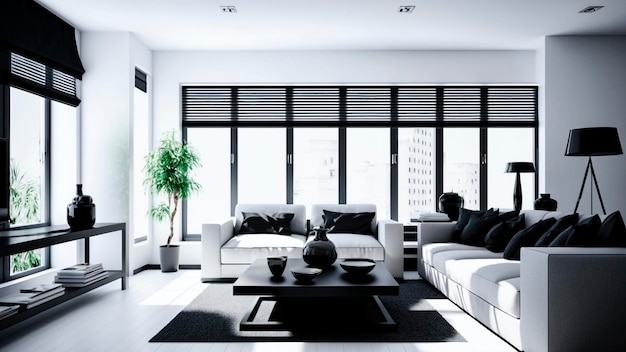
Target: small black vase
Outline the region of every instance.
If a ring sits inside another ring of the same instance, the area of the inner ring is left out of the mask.
[[[539,210],[556,211],[558,204],[558,202],[550,197],[550,194],[540,194],[540,198],[539,198],[534,201],[534,208],[535,210]]]
[[[83,195],[82,188],[82,184],[77,184],[76,195],[71,203],[67,207],[67,221],[72,231],[84,230],[93,227],[96,220],[95,207],[92,197],[88,195]]]
[[[314,228],[315,238],[311,241],[307,243],[303,249],[303,260],[312,267],[322,268],[326,268],[332,265],[336,261],[337,257],[336,247],[335,247],[334,243],[327,238],[325,228]]]
[[[458,220],[460,208],[463,206],[464,200],[460,195],[454,192],[447,192],[442,194],[439,198],[439,204],[438,206],[439,212],[446,213],[451,220],[454,221]]]

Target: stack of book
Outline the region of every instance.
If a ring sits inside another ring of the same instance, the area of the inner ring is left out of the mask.
[[[109,276],[108,272],[105,272],[101,263],[95,264],[82,263],[84,264],[77,264],[63,269],[58,272],[55,277],[55,282],[61,284],[65,287],[83,287],[105,278]]]
[[[61,296],[64,294],[65,288],[60,284],[43,284],[32,287],[21,289],[19,293],[14,294],[2,297],[0,297],[0,305],[9,307],[17,305],[22,310],[31,308],[44,303]],[[10,315],[16,313],[11,311],[7,311],[4,313]],[[1,307],[0,311],[3,311],[5,307]]]
[[[448,215],[444,213],[428,213],[424,212],[419,214],[416,218],[410,220],[413,222],[447,222],[451,221]]]
[[[0,306],[0,320],[1,320],[17,313],[19,309],[20,305],[10,305],[8,306]]]

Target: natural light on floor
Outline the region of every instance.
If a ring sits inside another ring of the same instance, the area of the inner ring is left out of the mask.
[[[140,305],[171,305],[186,306],[202,292],[209,284],[203,283],[200,281],[198,273],[195,271],[190,271],[183,274],[182,276],[175,279],[167,285],[150,296],[141,302]]]

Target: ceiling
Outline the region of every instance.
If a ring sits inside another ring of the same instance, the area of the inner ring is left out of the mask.
[[[140,41],[153,50],[518,50],[531,50],[540,46],[542,37],[554,35],[626,35],[626,0],[218,0],[35,0],[82,31],[124,31],[134,33]],[[578,13],[590,5],[604,5],[602,9],[593,13]],[[236,12],[223,12],[219,6],[235,6]],[[412,12],[399,12],[400,6],[416,6]]]

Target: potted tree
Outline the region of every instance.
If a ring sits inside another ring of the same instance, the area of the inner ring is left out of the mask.
[[[146,176],[144,184],[153,195],[166,195],[167,203],[163,202],[149,210],[149,215],[159,221],[169,218],[169,233],[166,244],[160,246],[160,263],[162,272],[172,272],[178,270],[179,254],[180,249],[178,245],[171,244],[174,234],[174,222],[178,209],[179,200],[188,198],[193,193],[199,190],[201,186],[190,175],[192,170],[200,165],[199,157],[186,141],[180,141],[176,139],[174,129],[164,133],[158,148],[150,152],[145,158],[146,163],[144,169]]]

